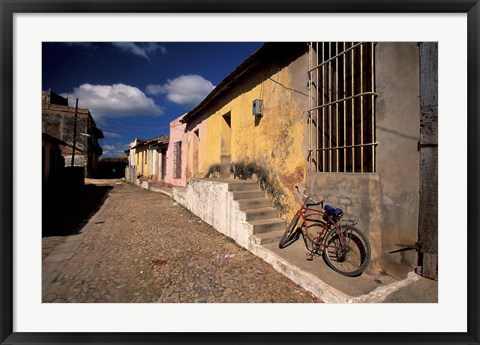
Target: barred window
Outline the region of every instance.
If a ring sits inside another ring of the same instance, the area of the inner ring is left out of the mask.
[[[310,42],[309,47],[309,114],[308,118],[309,126],[309,139],[308,170],[320,172],[344,172],[363,173],[376,171],[375,160],[376,139],[375,130],[375,77],[374,56],[375,44],[360,42]]]
[[[179,141],[174,143],[174,178],[176,179],[180,179],[181,177],[181,141]]]

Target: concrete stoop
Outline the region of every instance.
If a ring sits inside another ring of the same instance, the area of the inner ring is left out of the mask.
[[[232,194],[233,200],[237,201],[239,206],[239,211],[245,214],[245,219],[252,227],[251,237],[259,244],[278,242],[285,229],[285,221],[278,217],[278,210],[272,207],[269,200],[266,199],[264,192],[259,189],[258,183],[253,182],[249,183],[236,183],[230,182],[228,185],[228,191]]]
[[[143,180],[137,179],[135,184],[140,187],[144,189],[164,194],[170,197],[172,197],[172,193],[170,188],[163,187],[161,183],[154,182],[150,180]]]
[[[372,276],[365,274],[354,278],[342,276],[326,266],[322,258],[317,257],[312,261],[307,260],[306,250],[301,239],[285,249],[278,249],[278,243],[285,230],[286,222],[278,217],[278,212],[265,197],[264,192],[259,189],[258,182],[224,179],[192,179],[185,188],[172,188],[172,195],[173,199],[225,235],[233,239],[240,245],[270,264],[275,269],[318,297],[324,303],[378,303],[394,301],[393,295],[400,290],[413,286],[418,280],[423,278],[412,272],[408,275],[406,279],[400,280],[387,276]],[[419,300],[413,300],[410,302],[426,302]]]

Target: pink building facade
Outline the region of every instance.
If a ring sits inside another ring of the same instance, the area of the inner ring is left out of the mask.
[[[170,123],[170,128],[169,143],[167,151],[167,158],[164,182],[176,186],[186,186],[186,171],[185,167],[186,161],[186,153],[185,130],[186,124],[182,123],[181,120],[186,114],[184,114]]]

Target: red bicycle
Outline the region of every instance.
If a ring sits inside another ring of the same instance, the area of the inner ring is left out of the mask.
[[[302,192],[296,187],[298,193],[304,197],[304,202],[293,218],[279,242],[279,247],[284,248],[291,244],[299,238],[301,233],[312,261],[314,255],[323,255],[323,258],[327,265],[340,274],[351,277],[361,275],[370,262],[371,254],[370,244],[365,234],[355,226],[357,223],[357,219],[353,219],[343,220],[343,210],[339,208],[335,208],[329,205],[324,205],[324,201],[317,201]]]

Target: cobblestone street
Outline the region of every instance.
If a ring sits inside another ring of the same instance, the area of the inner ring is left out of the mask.
[[[79,245],[74,254],[64,263],[55,279],[43,288],[43,302],[101,302],[116,303],[133,302],[137,303],[172,302],[204,303],[211,302],[241,303],[246,302],[305,302],[309,303],[316,302],[317,298],[276,271],[269,265],[221,234],[187,210],[178,205],[168,196],[122,183],[113,185],[103,205],[89,221],[78,236]],[[43,255],[45,261],[63,241],[68,241],[68,237],[43,237]]]

